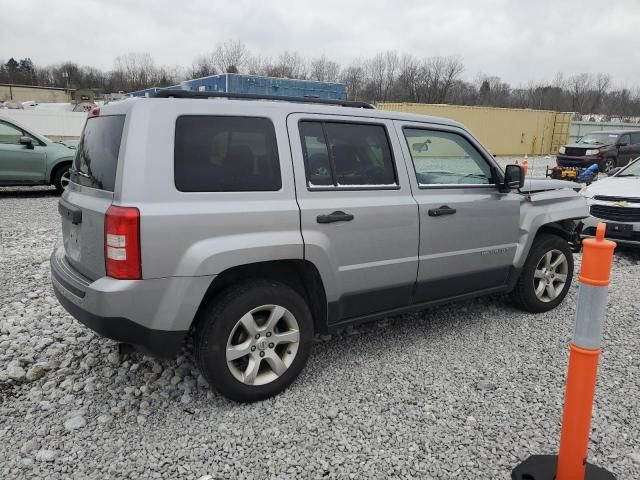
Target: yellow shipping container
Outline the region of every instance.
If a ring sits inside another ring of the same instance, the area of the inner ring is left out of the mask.
[[[515,156],[555,154],[560,146],[566,143],[569,132],[571,113],[541,110],[500,108],[475,106],[463,106],[440,104],[398,103],[380,103],[375,106],[383,110],[388,110],[450,118],[464,124],[494,155],[511,155]]]

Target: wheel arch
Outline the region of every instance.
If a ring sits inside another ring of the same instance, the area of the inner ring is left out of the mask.
[[[223,271],[214,278],[208,288],[197,310],[192,326],[195,325],[202,311],[209,302],[213,301],[219,293],[231,286],[244,281],[249,278],[260,278],[277,281],[288,286],[300,294],[307,303],[313,318],[315,333],[325,333],[327,329],[327,300],[324,285],[319,272],[315,265],[307,260],[296,259],[259,262],[231,267]]]
[[[51,167],[48,177],[49,184],[52,185],[54,182],[55,177],[58,171],[62,168],[66,166],[71,166],[73,162],[73,158],[69,157],[70,158],[65,158],[57,160]]]

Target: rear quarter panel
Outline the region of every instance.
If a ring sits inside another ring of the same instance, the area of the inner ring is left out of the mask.
[[[276,108],[263,108],[258,115],[246,101],[222,102],[212,100],[158,99],[139,102],[132,107],[127,118],[128,127],[126,147],[116,180],[120,187],[115,194],[114,203],[125,206],[137,206],[141,214],[141,253],[143,278],[215,275],[230,267],[262,261],[303,258],[303,244],[300,228],[300,216],[296,200],[290,150],[285,125],[285,114]],[[230,115],[267,117],[274,123],[281,168],[282,188],[274,192],[180,192],[174,184],[174,136],[176,119],[182,115]]]

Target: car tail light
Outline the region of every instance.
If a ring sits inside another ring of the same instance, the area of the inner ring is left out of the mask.
[[[91,118],[100,116],[100,108],[98,107],[94,107],[90,109],[88,113],[88,118]]]
[[[105,266],[107,276],[119,279],[127,279],[132,280],[141,279],[140,230],[140,214],[138,209],[134,207],[121,207],[112,205],[108,208],[105,218]]]

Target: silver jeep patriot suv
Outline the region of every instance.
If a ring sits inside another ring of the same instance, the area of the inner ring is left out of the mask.
[[[376,110],[362,103],[241,95],[165,91],[152,98],[129,99],[92,112],[85,125],[72,170],[70,183],[59,202],[63,239],[51,256],[52,283],[59,302],[78,320],[103,335],[155,355],[169,357],[177,353],[189,331],[193,332],[195,358],[206,380],[223,395],[239,401],[253,401],[274,395],[290,384],[305,366],[314,334],[330,332],[347,325],[479,295],[510,292],[515,304],[529,312],[544,312],[557,306],[564,299],[573,277],[574,221],[588,216],[585,199],[563,181],[524,179],[520,166],[510,165],[503,171],[488,151],[461,125],[451,120]]]

